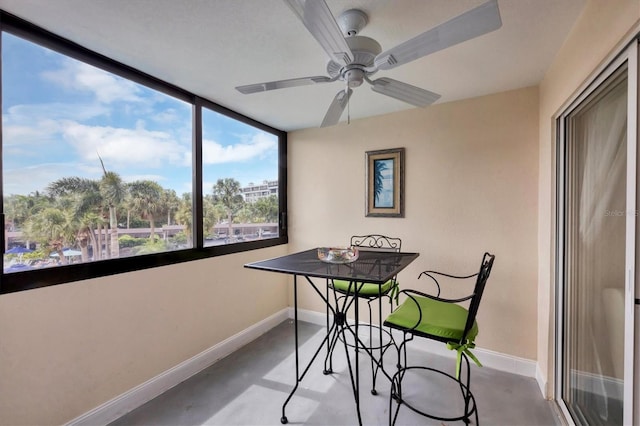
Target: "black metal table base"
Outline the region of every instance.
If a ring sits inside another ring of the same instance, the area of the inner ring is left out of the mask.
[[[286,413],[286,408],[305,376],[325,345],[327,349],[324,365],[323,374],[327,375],[333,373],[333,364],[331,355],[338,342],[343,342],[349,374],[354,397],[358,424],[362,425],[360,408],[359,359],[358,353],[360,349],[364,350],[372,360],[373,364],[372,371],[374,375],[374,387],[371,393],[376,396],[375,385],[375,379],[380,370],[391,382],[392,378],[382,369],[382,356],[391,343],[380,347],[370,348],[361,341],[358,335],[359,322],[358,318],[359,312],[357,300],[353,304],[349,302],[348,298],[344,298],[343,303],[336,303],[335,307],[329,300],[317,287],[309,277],[303,276],[326,304],[333,317],[332,323],[327,325],[327,333],[304,369],[301,373],[298,349],[298,327],[297,282],[298,276],[294,274],[294,322],[295,346],[296,383],[282,406],[282,412],[281,423],[286,424],[288,420]],[[347,311],[353,305],[355,318],[354,324],[349,324],[347,320]],[[381,349],[381,354],[380,360],[374,356],[373,349]],[[353,364],[350,355],[350,348],[354,349],[355,354]],[[353,339],[353,343],[348,341],[347,334]],[[357,299],[357,293],[352,295],[353,299]]]
[[[245,264],[245,268],[288,274],[294,276],[295,344],[296,384],[282,406],[282,423],[287,423],[286,408],[291,399],[324,345],[336,347],[338,339],[343,342],[355,401],[358,423],[362,424],[359,399],[359,369],[358,354],[360,347],[375,361],[373,365],[374,373],[381,371],[391,381],[391,377],[382,369],[382,362],[375,359],[371,350],[366,347],[358,337],[359,317],[357,298],[357,290],[354,296],[355,323],[351,326],[346,320],[346,300],[341,309],[338,305],[334,308],[327,297],[320,292],[310,278],[316,278],[347,281],[353,283],[367,283],[383,285],[405,268],[418,257],[419,253],[392,252],[373,250],[363,250],[356,261],[345,264],[336,264],[324,262],[318,259],[318,252],[316,248],[261,261]],[[301,372],[298,344],[298,306],[297,291],[298,277],[304,277],[325,303],[332,314],[333,322],[327,326],[328,332],[306,367]],[[353,336],[354,347],[356,356],[352,366],[346,335]],[[328,375],[332,370],[332,360],[325,357],[325,371]]]

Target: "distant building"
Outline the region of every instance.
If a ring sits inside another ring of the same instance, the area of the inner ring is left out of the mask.
[[[278,196],[278,181],[276,180],[271,181],[266,180],[261,184],[257,184],[249,183],[249,185],[245,187],[241,188],[241,192],[246,202],[252,203],[262,198],[266,198],[273,195]]]

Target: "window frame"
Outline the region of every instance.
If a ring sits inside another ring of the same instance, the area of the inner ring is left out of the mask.
[[[61,54],[83,62],[188,103],[192,105],[192,176],[193,247],[188,249],[60,266],[56,267],[8,273],[2,271],[0,277],[0,294],[10,293],[140,270],[281,245],[288,243],[287,213],[287,133],[219,105],[210,100],[159,79],[144,72],[95,52],[4,11],[0,9],[0,47],[5,32],[42,46]],[[205,247],[202,225],[203,219],[202,109],[203,107],[274,135],[278,138],[278,200],[279,206],[278,237],[216,246]],[[0,195],[4,198],[2,160],[0,162]],[[2,123],[0,119],[0,160],[2,159]],[[4,255],[5,235],[3,231],[0,237],[1,249]],[[0,207],[0,218],[4,226],[4,201]],[[0,54],[0,77],[2,72],[2,58]],[[2,89],[0,80],[0,94]]]

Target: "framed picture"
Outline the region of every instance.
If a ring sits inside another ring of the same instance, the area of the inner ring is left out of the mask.
[[[366,151],[366,217],[404,217],[404,148],[397,148],[388,150]]]

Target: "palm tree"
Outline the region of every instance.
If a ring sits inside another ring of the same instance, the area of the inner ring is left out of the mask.
[[[155,218],[162,210],[162,203],[161,199],[164,189],[156,182],[148,180],[141,180],[129,184],[129,194],[134,211],[138,212],[145,219],[149,220],[150,226],[150,240],[154,242],[155,232]]]
[[[103,172],[103,176],[99,183],[100,193],[104,200],[109,211],[110,239],[110,245],[107,245],[107,251],[108,257],[119,257],[118,229],[117,214],[117,209],[124,199],[126,192],[126,188],[118,174],[114,172],[107,171],[101,158],[99,157]]]
[[[176,211],[180,206],[180,200],[175,191],[176,190],[168,189],[163,190],[161,199],[162,207],[165,211],[167,215],[167,226],[171,225],[171,215],[172,211]]]
[[[240,191],[241,187],[240,182],[232,178],[226,178],[222,179],[218,179],[213,189],[214,202],[223,206],[226,212],[228,227],[228,237],[232,237],[232,229],[233,217],[240,209],[244,203],[244,200]]]
[[[4,198],[4,210],[6,217],[5,225],[11,224],[12,230],[19,230],[31,215],[42,209],[44,205],[42,201],[37,199],[31,195],[13,195]],[[31,246],[28,238],[25,242],[27,247]],[[5,243],[9,241],[6,238]]]
[[[67,263],[63,250],[64,246],[75,241],[77,232],[77,228],[73,223],[72,214],[53,207],[48,207],[34,215],[27,221],[24,232],[31,238],[39,241],[43,247],[53,250],[57,253],[62,264]]]
[[[104,201],[100,192],[100,185],[98,181],[77,177],[65,177],[50,183],[47,188],[47,192],[56,199],[58,205],[64,206],[71,211],[73,219],[78,225],[76,240],[81,250],[83,261],[89,261],[88,247],[90,242],[93,248],[94,259],[101,259],[102,244],[101,237],[103,221],[103,209]],[[96,228],[98,228],[98,238],[96,238]]]
[[[29,196],[21,195],[12,195],[8,197],[5,197],[4,204],[4,212],[8,223],[11,223],[15,229],[19,228],[27,219],[29,217],[32,204]]]
[[[179,205],[174,218],[177,223],[185,227],[184,232],[186,234],[188,246],[193,247],[192,226],[192,200],[191,193],[184,193],[179,201]]]
[[[386,170],[388,165],[383,161],[375,161],[374,176],[374,193],[375,201],[377,202],[380,195],[383,189],[383,176],[382,172]]]

